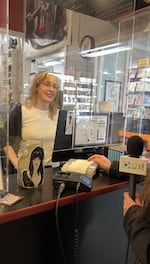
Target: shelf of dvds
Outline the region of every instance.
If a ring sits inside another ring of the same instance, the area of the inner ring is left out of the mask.
[[[66,79],[64,83],[63,94],[63,100],[64,108],[68,110],[72,110],[75,109],[79,111],[86,111],[93,110],[96,100],[96,93],[97,85],[94,79],[87,78],[81,77],[77,80],[72,76],[69,77],[71,78]]]
[[[127,107],[127,117],[138,118],[144,118],[149,119],[150,117],[150,68],[146,68],[137,68],[131,69],[130,73],[129,74],[128,92]]]
[[[19,102],[20,102],[20,94],[22,87],[22,69],[21,54],[20,50],[14,49],[8,49],[8,53],[6,49],[1,55],[0,76],[0,94],[1,92],[0,101],[0,127],[2,127],[6,119],[7,112],[8,108],[8,106],[10,107],[12,103]]]
[[[126,120],[126,131],[131,131],[135,133],[149,134],[150,132],[150,68],[148,67],[140,67],[136,68],[130,69],[128,86],[127,103],[127,109],[125,114]]]

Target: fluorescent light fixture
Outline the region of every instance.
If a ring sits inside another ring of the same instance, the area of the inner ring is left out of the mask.
[[[119,70],[118,71],[117,69],[116,74],[123,74],[123,71]]]
[[[86,54],[90,52],[94,52],[106,49],[111,48],[117,46],[121,45],[120,44],[119,42],[117,43],[115,43],[103,46],[91,49],[87,50],[84,50],[78,53],[81,55],[82,55]]]
[[[104,71],[103,73],[104,75],[108,75],[110,73],[108,71]]]
[[[60,60],[58,61],[46,61],[42,64],[45,66],[52,66],[56,65],[61,64],[65,61],[64,60]]]
[[[109,49],[104,50],[103,48],[103,50],[93,51],[95,49],[92,49],[83,53],[84,52],[80,52],[80,55],[82,55],[82,57],[89,58],[95,57],[102,56],[115,53],[126,51],[132,49],[128,46],[120,46],[122,47],[117,47]]]
[[[142,78],[141,81],[146,82],[150,82],[150,78],[146,77],[144,78]]]

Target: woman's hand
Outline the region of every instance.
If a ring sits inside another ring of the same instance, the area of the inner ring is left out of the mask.
[[[128,209],[132,206],[137,205],[142,206],[142,204],[139,198],[139,194],[137,193],[135,197],[135,201],[131,198],[128,192],[124,192],[123,208],[123,211],[124,215],[125,215]]]
[[[95,154],[88,158],[89,161],[92,161],[98,164],[99,168],[103,169],[104,171],[108,173],[110,168],[111,164],[110,160],[105,157],[104,155]]]

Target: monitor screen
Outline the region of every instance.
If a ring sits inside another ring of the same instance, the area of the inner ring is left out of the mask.
[[[69,149],[73,148],[72,147],[72,120],[70,120],[72,117],[72,112],[65,110],[59,110],[59,114],[57,126],[55,139],[54,146],[54,150]]]
[[[52,156],[52,160],[53,162],[60,161],[65,161],[69,159],[73,151],[72,139],[73,121],[73,113],[69,111],[65,110],[59,110],[59,114],[56,133],[55,139],[53,152]]]
[[[92,154],[99,153],[99,147],[107,143],[108,119],[108,113],[99,113],[83,112],[75,114],[75,113],[70,111],[64,110],[60,110],[59,115],[53,152],[52,157],[52,162],[61,161],[66,161],[72,158],[88,158]]]
[[[90,146],[103,145],[107,143],[108,123],[108,113],[89,113],[91,112],[85,113],[83,112],[79,114],[81,115],[76,116],[75,120],[74,139],[74,147],[80,146],[87,147],[85,146]]]

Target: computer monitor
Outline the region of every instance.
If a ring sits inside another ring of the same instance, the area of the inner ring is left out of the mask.
[[[103,145],[107,143],[108,131],[108,113],[97,113],[85,112],[81,112],[80,114],[75,117],[74,139],[74,147],[78,147],[80,146],[84,147],[97,146]]]
[[[87,158],[91,155],[95,153],[99,153],[101,147],[107,143],[108,131],[108,127],[109,117],[108,113],[100,113],[84,112],[80,112],[76,113],[65,110],[60,110],[59,115],[57,128],[52,159],[53,162],[60,161],[66,161],[72,158]]]
[[[72,135],[71,124],[70,126],[70,130],[68,129],[67,124],[69,122],[68,119],[72,116],[72,112],[65,110],[59,110],[59,113],[57,126],[55,140],[54,146],[54,150],[68,149],[72,148]]]
[[[59,110],[59,114],[57,126],[55,139],[53,152],[52,156],[52,160],[53,162],[58,161],[65,161],[69,159],[72,152],[73,152],[72,137],[73,116],[73,113],[69,111],[65,110]],[[71,116],[72,118],[72,119],[70,118]],[[70,122],[71,120],[71,124]]]

